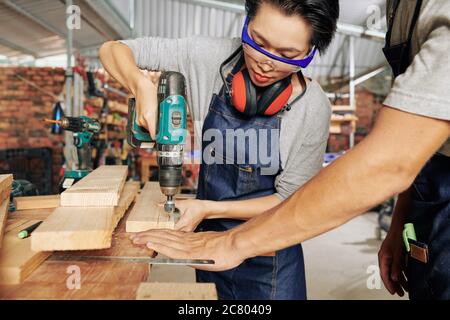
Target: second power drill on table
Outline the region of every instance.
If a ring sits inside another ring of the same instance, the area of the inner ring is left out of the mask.
[[[175,209],[174,196],[177,194],[182,181],[182,169],[184,153],[184,146],[186,139],[187,118],[186,85],[185,78],[181,73],[177,72],[168,71],[162,73],[159,80],[158,91],[158,116],[156,130],[156,137],[151,137],[149,131],[136,123],[136,102],[134,98],[129,100],[129,106],[127,131],[128,143],[135,148],[144,148],[149,147],[149,144],[156,143],[157,155],[157,159],[159,167],[159,184],[162,192],[166,197],[164,208],[166,212],[173,213]]]
[[[64,130],[73,132],[73,141],[74,145],[77,149],[78,162],[76,170],[66,170],[64,176],[64,181],[68,179],[76,182],[89,174],[93,170],[92,157],[92,148],[91,144],[94,137],[101,129],[101,125],[97,120],[84,116],[80,116],[78,117],[63,117],[59,120],[55,120],[45,119],[46,122],[58,125]]]

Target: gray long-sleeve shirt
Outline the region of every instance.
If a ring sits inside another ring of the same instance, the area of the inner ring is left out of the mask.
[[[179,39],[169,39],[150,37],[121,41],[131,48],[136,62],[139,68],[150,70],[169,70],[181,72],[186,77],[187,85],[188,102],[194,123],[194,129],[197,141],[201,146],[201,135],[203,123],[208,112],[211,99],[214,93],[218,93],[223,84],[219,71],[220,64],[227,58],[241,45],[240,39],[226,39],[199,37],[194,37]],[[282,200],[288,197],[315,175],[321,168],[329,134],[329,128],[331,113],[330,103],[319,84],[314,80],[308,83],[306,94],[292,105],[291,111],[283,113],[281,117],[280,146],[281,173],[276,177],[275,186],[277,191],[276,195]]]

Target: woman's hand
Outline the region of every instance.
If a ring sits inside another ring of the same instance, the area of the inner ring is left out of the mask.
[[[153,139],[156,139],[156,126],[158,114],[158,103],[157,92],[159,80],[161,73],[157,72],[142,71],[143,76],[139,80],[135,93],[136,105],[136,123],[141,126],[149,130],[150,134]]]
[[[175,230],[190,232],[194,231],[197,227],[207,216],[211,212],[212,208],[212,202],[205,200],[190,199],[188,200],[183,200],[177,201],[176,206],[180,212],[180,218],[175,226]]]
[[[380,271],[381,277],[386,288],[392,295],[397,294],[402,297],[404,296],[404,291],[408,291],[408,285],[407,280],[404,274],[405,268],[405,258],[404,245],[401,230],[391,230],[393,229],[400,229],[391,225],[391,229],[383,242],[378,255]]]

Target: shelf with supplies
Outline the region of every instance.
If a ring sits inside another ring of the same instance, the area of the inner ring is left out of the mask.
[[[353,108],[349,105],[332,105],[332,111],[335,112],[344,112],[346,111],[351,112],[355,112],[355,109]]]
[[[358,121],[358,117],[355,116],[355,109],[350,106],[346,105],[340,106],[333,105],[332,108],[333,114],[332,112],[330,127],[330,134],[354,134],[356,130],[356,122]],[[343,130],[343,126],[349,127],[347,126],[350,125],[350,133],[349,130]]]

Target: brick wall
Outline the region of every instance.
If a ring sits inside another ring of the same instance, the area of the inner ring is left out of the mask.
[[[53,180],[54,192],[59,180],[58,176],[62,161],[62,136],[51,135],[49,127],[43,122],[43,118],[51,118],[54,104],[54,98],[43,93],[16,77],[17,74],[34,83],[45,90],[57,95],[63,90],[65,77],[64,76],[64,69],[60,68],[11,67],[0,67],[0,150],[8,149],[27,148],[51,148],[53,156]]]

